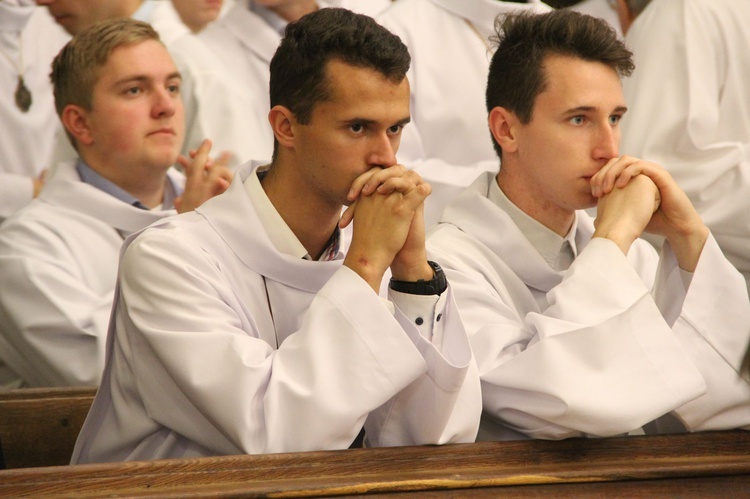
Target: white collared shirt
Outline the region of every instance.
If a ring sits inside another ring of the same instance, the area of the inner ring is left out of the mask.
[[[578,255],[577,245],[575,239],[577,228],[577,215],[575,218],[566,236],[562,237],[525,213],[509,200],[499,187],[496,181],[490,183],[488,198],[495,204],[505,211],[547,263],[557,272],[567,270]]]

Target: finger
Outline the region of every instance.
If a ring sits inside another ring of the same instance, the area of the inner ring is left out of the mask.
[[[403,200],[407,207],[413,211],[423,204],[425,200],[431,193],[431,188],[430,184],[426,183],[422,183],[409,192],[410,193],[403,194]]]
[[[212,145],[211,141],[208,139],[204,139],[193,157],[193,162],[202,169],[206,166],[205,165],[209,159],[209,155]]]
[[[357,203],[356,199],[354,202],[350,204],[342,214],[339,223],[339,227],[343,229],[350,224],[353,219],[354,215],[355,208]]]
[[[347,195],[347,200],[351,202],[356,200],[360,195],[363,187],[372,175],[376,174],[376,173],[382,169],[379,167],[374,167],[366,172],[360,175],[353,181],[349,191]]]
[[[611,161],[605,166],[605,170],[602,174],[600,187],[603,195],[608,194],[614,188],[615,182],[618,177],[627,163],[627,160],[622,157],[614,159],[616,161]]]
[[[418,185],[425,183],[421,176],[415,172],[410,170],[406,170],[403,175],[396,177],[392,177],[386,180],[377,187],[377,192],[381,194],[388,194],[395,191],[406,193],[408,192]]]
[[[636,157],[622,156],[609,161],[597,174],[593,191],[596,192],[595,196],[599,197],[610,193],[615,186],[623,171],[632,164],[639,161]],[[629,180],[633,176],[627,176],[622,186],[626,185]]]
[[[224,166],[217,166],[213,169],[218,170],[220,178],[224,179],[227,183],[231,183],[233,179],[234,175],[233,171],[228,168]]]
[[[596,173],[591,177],[590,181],[590,185],[592,189],[592,194],[596,197],[600,197],[604,195],[602,185],[607,173],[612,167],[620,158],[612,158]]]
[[[403,165],[393,165],[393,166],[380,170],[368,179],[362,189],[361,195],[370,195],[376,191],[381,185],[389,180],[388,179],[401,177],[409,172]]]
[[[223,166],[215,166],[210,169],[207,172],[205,180],[215,194],[218,194],[226,190],[231,182],[233,176],[231,171],[227,168]]]
[[[398,192],[405,194],[425,182],[420,179],[415,179],[407,177],[398,177],[396,178],[392,178],[387,180],[379,186],[375,191],[379,194],[387,195],[394,192]]]
[[[231,184],[231,182],[223,178],[218,178],[217,181],[215,185],[214,194],[215,195],[221,194],[227,190]]]
[[[181,163],[184,168],[186,177],[190,178],[195,175],[196,172],[202,173],[208,154],[205,147],[210,147],[210,142],[208,145],[205,139],[194,155],[191,153],[191,159],[183,163]]]
[[[219,165],[223,167],[228,167],[233,157],[232,153],[228,151],[222,151],[219,155],[214,161],[214,165]]]
[[[623,188],[629,183],[631,179],[643,172],[642,171],[641,163],[639,161],[628,166],[621,171],[619,175],[616,179],[614,185],[619,188]]]
[[[187,157],[183,155],[179,155],[176,162],[186,171],[190,163],[190,159]]]

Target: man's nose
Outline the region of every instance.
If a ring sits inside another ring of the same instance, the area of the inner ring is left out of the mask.
[[[593,155],[595,159],[602,159],[609,160],[619,155],[619,129],[613,127],[608,124],[601,127],[600,131],[598,132],[594,146]]]
[[[173,93],[168,89],[164,88],[157,88],[154,93],[154,99],[152,111],[153,117],[168,116],[172,116],[175,112],[180,96]]]
[[[367,162],[372,166],[379,166],[385,168],[392,166],[397,162],[395,154],[395,146],[393,142],[394,139],[386,133],[382,133],[373,139],[372,149]]]

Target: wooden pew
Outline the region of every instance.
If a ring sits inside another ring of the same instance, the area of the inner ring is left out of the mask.
[[[65,465],[69,463],[75,441],[93,400],[96,391],[95,387],[73,387],[69,388],[40,388],[0,391],[0,447],[6,468],[16,468]]]
[[[750,432],[731,431],[673,435],[552,441],[489,442],[440,446],[426,446],[186,459],[9,470],[0,472],[0,496],[89,497],[117,496],[144,497],[243,497],[253,496],[294,497],[372,494],[377,496],[410,494],[422,497],[466,497],[551,495],[557,497],[605,496],[651,497],[655,495],[745,497],[750,494]]]

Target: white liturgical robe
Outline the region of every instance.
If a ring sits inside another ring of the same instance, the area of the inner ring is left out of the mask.
[[[249,196],[242,182],[258,182],[253,169],[242,167],[228,191],[204,203],[197,211],[165,220],[126,242],[108,341],[106,373],[76,445],[72,463],[348,448],[364,424],[369,446],[381,446],[474,441],[482,408],[479,381],[468,340],[449,288],[431,308],[435,313],[427,335],[423,335],[401,306],[397,295],[390,297],[396,313],[357,274],[342,264],[342,253],[333,261],[312,261],[279,252],[265,230],[254,198]]]
[[[488,198],[490,188],[498,188],[493,174],[484,174],[452,203],[428,238],[428,254],[443,266],[471,340],[482,380],[484,414],[479,439],[534,438],[556,439],[577,436],[609,436],[631,432],[668,413],[689,431],[750,428],[750,383],[738,374],[750,337],[750,305],[742,277],[724,257],[712,236],[708,239],[687,290],[675,257],[667,243],[660,258],[648,243],[637,239],[626,257],[614,243],[604,238],[592,238],[594,224],[585,212],[577,212],[575,241],[578,255],[567,271],[554,271],[499,205]]]
[[[137,208],[81,180],[73,162],[60,164],[39,197],[6,221],[0,228],[0,311],[0,388],[98,385],[104,363],[104,347],[115,285],[119,252],[124,236],[141,229],[165,216],[175,214],[174,210],[148,210]],[[184,182],[182,174],[170,170],[172,181],[180,185]]]
[[[53,20],[46,8],[38,7],[30,0],[6,0],[0,3],[0,61],[0,163],[0,222],[31,201],[33,193],[33,179],[51,166],[57,133],[62,137],[62,129],[55,110],[51,84],[49,79],[50,65],[54,57],[70,37]],[[30,91],[32,101],[30,107],[24,112],[16,105],[15,97],[19,82],[19,67],[22,73],[25,87]]]

